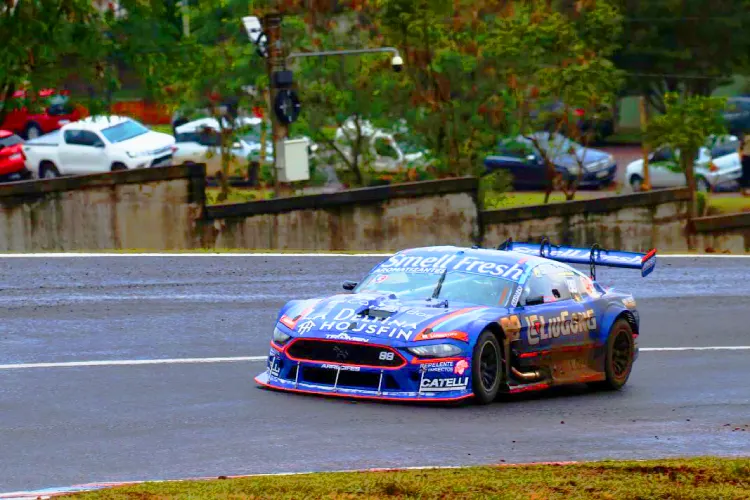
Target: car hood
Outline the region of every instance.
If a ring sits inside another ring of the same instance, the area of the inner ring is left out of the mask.
[[[292,329],[295,336],[319,338],[338,339],[369,342],[375,339],[384,343],[467,337],[464,327],[491,308],[464,303],[446,303],[440,300],[398,300],[394,295],[374,294],[342,294],[323,299],[317,299],[297,302],[285,310],[280,319],[280,323]],[[457,331],[466,335],[450,337],[444,334]]]
[[[113,145],[128,152],[139,154],[156,154],[169,147],[175,144],[175,138],[171,135],[155,132],[149,132],[115,144]]]
[[[583,159],[583,163],[584,167],[588,167],[602,160],[609,159],[610,155],[607,153],[599,150],[591,149],[587,149],[583,150],[580,150],[574,155],[567,153],[557,155],[553,160],[556,165],[563,167],[578,167],[578,159]]]

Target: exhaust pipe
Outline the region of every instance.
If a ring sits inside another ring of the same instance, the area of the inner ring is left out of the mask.
[[[531,382],[536,381],[543,378],[543,374],[537,370],[530,372],[521,372],[514,367],[511,367],[511,372],[513,376],[521,380]]]

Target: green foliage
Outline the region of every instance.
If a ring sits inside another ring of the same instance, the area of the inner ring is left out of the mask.
[[[67,79],[74,76],[81,82],[87,82],[90,90],[113,87],[113,77],[106,64],[113,43],[102,27],[107,25],[105,18],[92,5],[90,0],[27,0],[17,2],[12,6],[6,2],[0,8],[0,45],[2,49],[0,60],[0,99],[4,98],[0,110],[0,123],[10,108],[12,93],[23,88],[33,92],[49,87],[57,87]],[[91,106],[96,108],[98,103],[93,101]]]
[[[666,111],[665,94],[671,92],[678,92],[687,95],[710,95],[719,86],[728,82],[733,75],[747,71],[750,51],[750,33],[745,26],[750,6],[750,0],[724,0],[644,1],[614,0],[627,18],[627,25],[621,36],[621,48],[614,57],[615,63],[629,74],[627,87],[636,93],[647,97],[654,108],[662,113]]]

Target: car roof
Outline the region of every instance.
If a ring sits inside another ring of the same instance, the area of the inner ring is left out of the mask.
[[[175,132],[181,134],[195,132],[204,127],[209,128],[213,130],[218,131],[220,127],[218,120],[211,117],[191,121],[175,128]],[[263,121],[259,118],[255,117],[240,117],[236,120],[240,126],[253,126],[258,125]]]
[[[83,130],[100,130],[123,123],[128,121],[132,121],[132,119],[128,117],[115,115],[110,115],[108,116],[90,116],[71,123],[67,128],[75,128]]]
[[[389,258],[376,265],[373,271],[382,267],[384,271],[418,267],[429,268],[422,263],[424,259],[431,258],[430,265],[436,265],[441,269],[445,267],[444,263],[449,262],[449,266],[456,271],[464,271],[482,274],[488,274],[519,282],[526,271],[542,263],[553,263],[571,269],[568,265],[545,258],[512,251],[482,248],[473,248],[453,246],[432,246],[407,249],[398,252]],[[482,271],[479,264],[468,270],[466,266],[460,267],[463,260],[487,263],[488,271]],[[515,266],[515,271],[511,273],[500,272],[499,266],[493,268],[491,264],[502,266],[509,271]],[[449,260],[450,255],[455,258]]]

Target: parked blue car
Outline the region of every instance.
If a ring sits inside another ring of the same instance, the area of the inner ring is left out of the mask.
[[[544,132],[536,132],[533,137],[537,138],[541,147],[552,161],[557,171],[563,174],[565,180],[571,182],[579,178],[579,158],[583,168],[578,185],[584,188],[600,188],[611,184],[616,177],[617,165],[613,156],[603,151],[585,147],[560,134]],[[542,154],[528,137],[521,136],[506,138],[500,141],[497,155],[492,155],[485,158],[484,163],[487,174],[503,168],[513,175],[513,189],[545,189],[547,180],[546,169]]]

